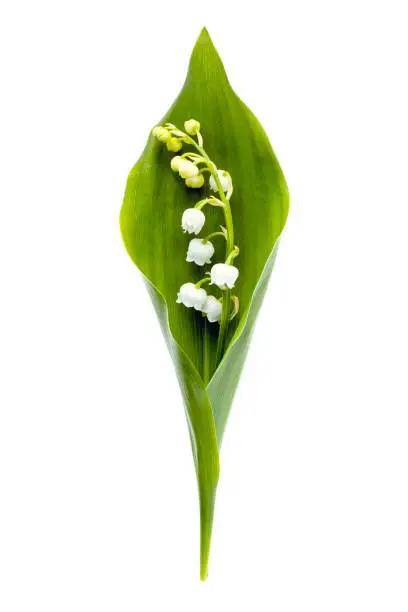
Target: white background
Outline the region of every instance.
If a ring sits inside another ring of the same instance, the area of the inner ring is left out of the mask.
[[[385,611],[404,612],[408,609],[407,276],[408,252],[406,36],[405,2],[323,1],[236,2],[40,1],[7,1],[1,8],[1,181],[1,254],[0,609],[4,612],[83,612],[273,610],[279,612]],[[149,130],[168,108],[182,86],[191,49],[202,26],[206,24],[224,61],[232,85],[263,123],[285,172],[291,193],[291,211],[276,266],[225,435],[209,579],[199,583],[198,512],[195,476],[181,400],[174,372],[142,281],[122,245],[117,221],[127,173],[143,149]]]

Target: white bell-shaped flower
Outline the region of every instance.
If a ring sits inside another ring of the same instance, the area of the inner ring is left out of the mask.
[[[215,284],[222,289],[233,288],[239,274],[239,270],[235,266],[223,263],[219,263],[214,265],[211,269],[211,284]]]
[[[207,297],[202,309],[202,310],[207,316],[208,321],[211,323],[219,321],[221,316],[222,308],[222,304],[213,296],[209,295]]]
[[[211,263],[211,258],[214,253],[214,248],[213,244],[209,241],[204,241],[201,239],[195,238],[190,241],[187,254],[186,261],[189,262],[193,262],[199,266]]]
[[[227,172],[223,170],[218,170],[217,172],[222,188],[224,192],[228,192],[229,189],[231,184],[231,178],[228,172]],[[218,189],[217,185],[213,176],[211,174],[209,181],[209,185],[211,190],[216,192]]]
[[[207,294],[205,290],[201,288],[197,288],[193,283],[184,283],[181,287],[177,296],[177,303],[181,303],[189,308],[193,307],[197,310],[201,311],[205,303],[207,298]]]
[[[190,234],[198,234],[201,230],[205,222],[205,217],[204,213],[200,210],[196,208],[189,208],[184,211],[182,218],[182,229]]]
[[[179,164],[178,170],[181,177],[185,179],[193,177],[198,175],[199,173],[199,169],[190,161],[186,159],[182,159],[182,160]]]

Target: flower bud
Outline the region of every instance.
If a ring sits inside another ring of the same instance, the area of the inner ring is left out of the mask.
[[[211,269],[211,284],[215,284],[222,289],[233,288],[239,274],[239,270],[234,266],[221,263],[219,263],[214,265]]]
[[[193,119],[189,119],[191,120],[185,121],[184,126],[187,133],[187,134],[192,135],[196,135],[200,130],[200,123]]]
[[[194,188],[199,188],[203,186],[204,182],[204,178],[202,174],[189,178],[187,178],[185,182],[187,187]]]
[[[201,239],[195,238],[190,241],[187,254],[186,261],[189,262],[193,262],[199,266],[211,263],[211,258],[214,253],[214,248],[213,244],[209,241],[204,241]]]
[[[207,295],[205,290],[201,288],[197,288],[193,283],[184,283],[181,287],[178,293],[177,298],[177,303],[181,303],[189,308],[193,307],[197,310],[202,310],[207,298]]]
[[[208,321],[211,323],[219,321],[222,311],[222,305],[214,296],[208,295],[202,309],[202,310],[207,316]]]
[[[159,141],[163,142],[167,142],[171,139],[171,135],[169,131],[165,128],[161,126],[156,126],[152,131],[153,136],[155,136]]]
[[[205,222],[205,217],[204,213],[196,208],[189,208],[184,211],[182,218],[182,229],[190,234],[193,233],[197,235],[201,230]]]
[[[191,161],[184,159],[183,158],[179,165],[179,173],[181,177],[185,179],[193,177],[198,175],[199,174],[199,170]]]
[[[227,172],[223,170],[218,170],[217,172],[222,188],[224,192],[228,192],[229,189],[231,185],[231,178],[228,172]],[[213,176],[211,174],[209,181],[209,185],[211,190],[217,192],[218,188]]]
[[[182,142],[177,138],[169,138],[171,139],[167,140],[167,149],[170,151],[176,152],[179,151],[182,147]]]
[[[171,161],[171,169],[174,171],[179,171],[179,167],[181,162],[183,161],[181,157],[179,156],[174,156]]]

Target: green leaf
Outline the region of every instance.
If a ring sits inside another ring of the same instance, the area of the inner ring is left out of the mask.
[[[175,366],[184,399],[199,488],[201,527],[201,579],[206,577],[215,498],[219,469],[219,448],[256,319],[276,256],[277,242],[285,224],[289,205],[289,197],[285,179],[266,135],[256,118],[232,90],[221,61],[207,32],[203,29],[193,50],[186,80],[181,92],[161,123],[167,121],[181,127],[186,119],[195,118],[200,122],[206,151],[220,168],[228,170],[233,178],[234,190],[231,205],[235,229],[235,240],[241,250],[236,261],[240,274],[234,291],[239,298],[241,309],[230,325],[223,359],[216,369],[215,361],[219,324],[207,324],[200,313],[176,303],[178,289],[184,282],[198,282],[203,270],[184,260],[188,242],[180,227],[182,212],[208,194],[208,187],[198,190],[185,188],[184,183],[170,169],[171,156],[164,146],[151,136],[141,157],[129,174],[120,220],[123,239],[130,256],[144,276]],[[206,207],[205,234],[216,231],[222,221],[219,208]],[[204,350],[210,357],[211,380],[206,384],[204,379]],[[216,252],[224,249],[223,237],[215,238]]]

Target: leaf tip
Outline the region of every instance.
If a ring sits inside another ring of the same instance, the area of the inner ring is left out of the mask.
[[[197,42],[201,41],[202,42],[207,41],[205,42],[211,41],[211,38],[208,31],[206,26],[204,26],[201,30],[197,40]]]
[[[214,45],[210,35],[206,27],[204,26],[201,30],[194,46],[194,50],[201,47],[205,47],[214,48]]]
[[[219,77],[222,76],[227,79],[221,59],[215,47],[207,28],[204,26],[201,30],[193,49],[190,61],[190,72],[194,72],[198,75],[206,74],[207,76],[216,74],[217,72]]]

